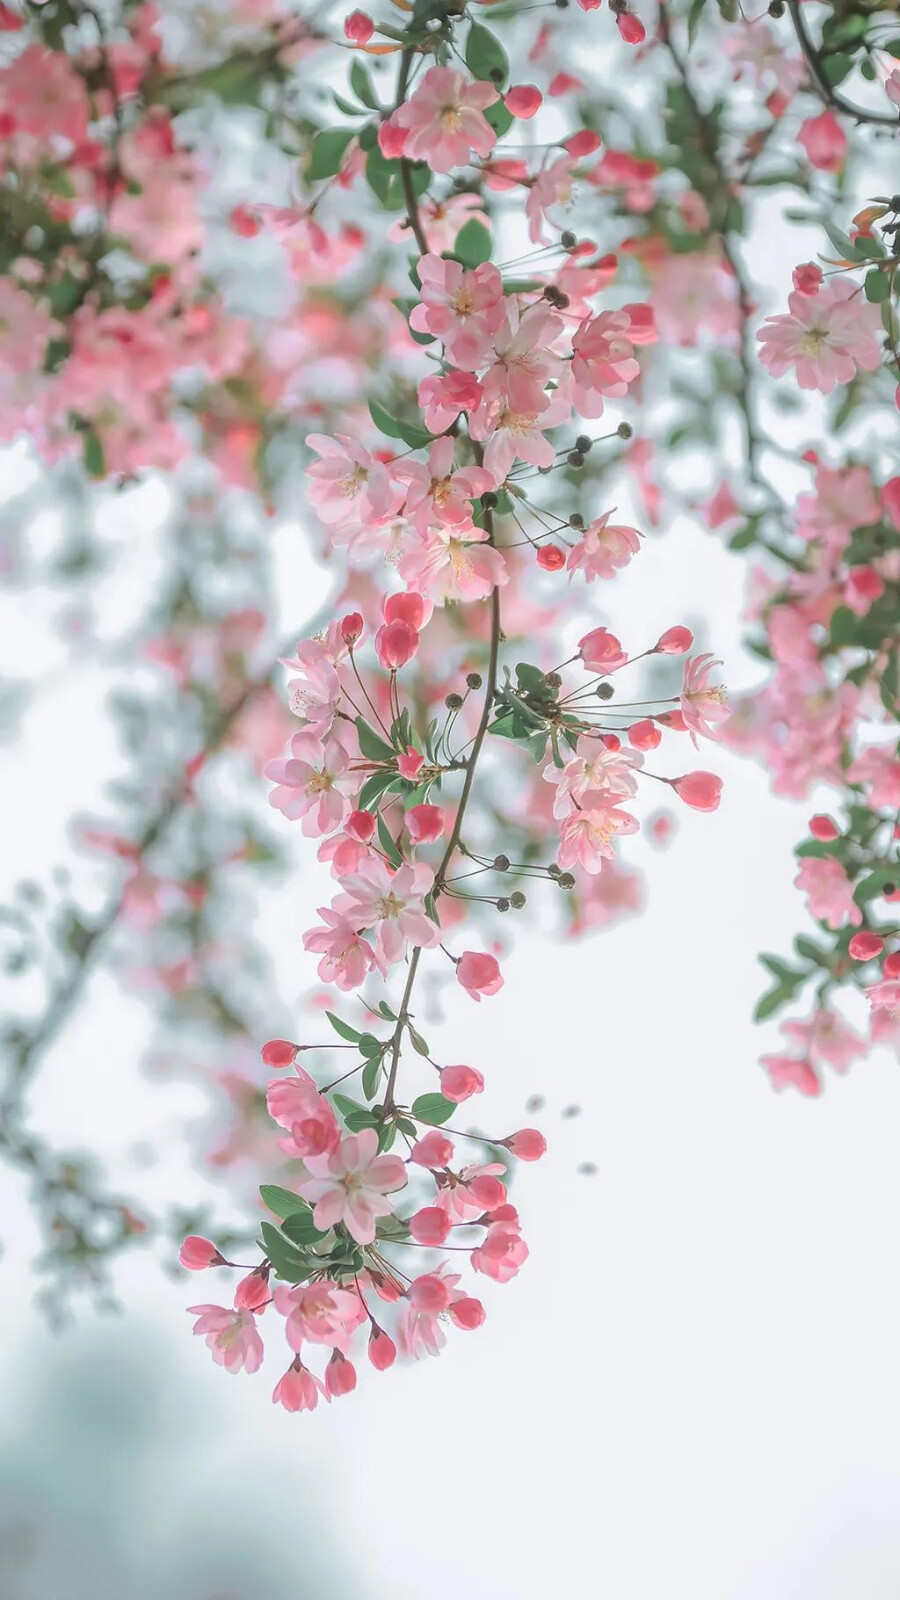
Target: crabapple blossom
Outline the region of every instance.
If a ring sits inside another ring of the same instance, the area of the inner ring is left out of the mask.
[[[342,1221],[357,1243],[368,1244],[374,1240],[376,1217],[389,1215],[392,1208],[385,1196],[404,1186],[407,1181],[406,1169],[400,1157],[377,1154],[378,1138],[373,1129],[364,1129],[360,1133],[347,1135],[334,1150],[315,1156],[307,1156],[306,1165],[313,1178],[300,1185],[300,1193],[314,1205],[314,1217],[317,1228],[326,1229]]]
[[[485,952],[465,951],[456,963],[456,978],[473,999],[480,1003],[483,996],[491,996],[499,991],[504,981],[496,958]]]
[[[833,279],[814,297],[795,291],[788,297],[789,312],[769,318],[757,333],[762,344],[760,358],[776,378],[795,368],[798,386],[830,394],[836,385],[850,383],[859,371],[872,372],[880,363],[880,351],[875,334],[878,326],[878,310],[860,298],[852,285],[841,279]]]
[[[466,164],[471,150],[483,157],[489,155],[497,137],[482,113],[498,99],[498,92],[491,84],[469,80],[461,73],[447,67],[431,67],[412,96],[395,111],[379,132],[383,151],[385,135],[390,138],[390,148],[394,156],[401,154],[408,160],[424,160],[435,173],[447,173],[454,167]]]

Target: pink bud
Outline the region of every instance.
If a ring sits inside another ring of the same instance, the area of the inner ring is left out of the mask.
[[[628,314],[630,323],[627,336],[634,345],[648,345],[656,343],[659,337],[653,309],[648,303],[627,303],[622,309]]]
[[[620,35],[627,44],[634,45],[640,44],[646,38],[646,31],[644,26],[638,18],[627,12],[620,12],[616,17],[616,24]]]
[[[368,1354],[370,1362],[377,1371],[384,1371],[391,1367],[396,1359],[397,1352],[395,1343],[387,1333],[381,1328],[374,1326],[370,1335],[368,1346]]]
[[[696,771],[671,781],[671,785],[684,803],[696,810],[707,812],[715,811],[719,805],[723,784],[721,779],[713,773],[704,771]]]
[[[419,1243],[436,1247],[442,1245],[448,1236],[451,1228],[451,1221],[446,1211],[436,1205],[420,1209],[410,1217],[408,1224],[412,1238]]]
[[[609,673],[615,671],[626,663],[628,658],[617,638],[604,627],[599,627],[579,639],[579,652],[587,670],[600,673]]]
[[[490,996],[498,992],[504,981],[496,958],[486,953],[466,951],[457,962],[456,975],[459,982],[476,1001],[480,1002],[482,996]]]
[[[621,740],[615,733],[607,732],[600,735],[600,742],[609,750],[614,752],[621,749]]]
[[[601,145],[600,136],[591,130],[583,128],[563,141],[572,159],[579,160],[595,152]]]
[[[179,1261],[186,1268],[193,1271],[206,1269],[214,1265],[223,1264],[225,1259],[211,1241],[201,1236],[190,1235],[185,1238],[179,1253]]]
[[[386,596],[383,607],[385,622],[402,621],[419,632],[431,613],[431,604],[415,591],[407,591]]]
[[[486,1211],[492,1211],[505,1203],[507,1196],[505,1185],[496,1177],[490,1174],[479,1174],[469,1180],[466,1186],[473,1199],[483,1206]]]
[[[872,932],[863,931],[855,934],[851,939],[848,948],[850,956],[855,960],[863,962],[879,956],[884,948],[884,939]]]
[[[848,601],[852,609],[863,614],[870,609],[871,605],[885,593],[885,584],[878,570],[869,564],[850,568],[846,584]]]
[[[546,544],[539,547],[536,557],[537,563],[544,571],[556,571],[565,566],[566,557],[563,551],[558,547],[552,544]]]
[[[633,748],[643,751],[655,749],[661,741],[662,734],[650,718],[645,718],[631,725],[627,733],[628,739]]]
[[[371,18],[364,12],[358,10],[353,12],[345,19],[344,28],[346,38],[351,42],[357,45],[366,45],[374,33],[374,24]]]
[[[679,709],[657,715],[656,719],[658,723],[673,731],[686,732],[686,726],[683,714]]]
[[[793,270],[792,277],[794,288],[800,293],[808,297],[816,295],[824,280],[821,268],[815,263],[810,262],[799,265]]]
[[[402,619],[398,619],[384,624],[377,632],[375,638],[375,649],[381,666],[387,670],[396,671],[403,667],[415,655],[419,641],[419,635],[416,629]]]
[[[357,810],[352,812],[345,825],[345,831],[362,843],[368,843],[373,836],[376,825],[376,818],[374,814],[366,810]]]
[[[471,1331],[480,1326],[484,1322],[486,1313],[481,1302],[473,1297],[463,1297],[452,1304],[449,1309],[450,1320],[462,1331]]]
[[[804,122],[796,136],[798,142],[805,150],[811,165],[820,170],[830,172],[838,171],[843,165],[847,155],[847,138],[840,124],[832,111],[826,110],[819,115]]]
[[[686,627],[677,625],[668,629],[661,635],[654,648],[654,652],[677,655],[684,654],[690,649],[694,642],[694,634]]]
[[[333,1399],[352,1392],[356,1388],[357,1377],[354,1365],[339,1350],[335,1349],[325,1371],[325,1386],[327,1394]]]
[[[390,118],[380,124],[378,131],[378,143],[382,154],[386,160],[397,160],[403,155],[408,135],[406,129]]]
[[[529,119],[535,115],[542,103],[542,96],[540,90],[534,85],[512,86],[503,97],[508,110],[514,117],[525,120]]]
[[[364,621],[362,615],[356,611],[343,617],[340,626],[341,636],[345,644],[352,645],[361,637],[364,627]]]
[[[414,1145],[411,1154],[411,1160],[420,1165],[430,1168],[441,1168],[449,1166],[454,1154],[454,1145],[448,1137],[436,1129],[428,1132]]]
[[[900,529],[900,475],[889,480],[882,489],[881,494],[882,502],[887,513],[895,528]]]
[[[268,1269],[260,1268],[251,1272],[239,1282],[235,1290],[234,1301],[235,1307],[242,1310],[253,1311],[257,1310],[269,1300]]]
[[[233,208],[229,218],[229,226],[234,233],[241,237],[254,237],[261,231],[262,223],[260,217],[249,207],[243,204],[239,204]]]
[[[415,1279],[410,1286],[408,1293],[409,1300],[416,1310],[435,1316],[446,1310],[450,1299],[450,1292],[446,1283],[435,1274],[426,1274]]]
[[[440,1092],[446,1098],[458,1104],[465,1101],[475,1094],[484,1091],[484,1076],[475,1068],[465,1065],[448,1065],[440,1071]]]
[[[298,1044],[282,1039],[273,1039],[264,1044],[261,1050],[261,1059],[266,1066],[273,1068],[285,1068],[292,1065],[300,1048]]]
[[[829,842],[837,839],[840,835],[838,827],[830,817],[825,814],[816,814],[810,819],[809,830],[813,838],[821,842]]]
[[[892,979],[900,978],[900,949],[888,955],[883,964],[883,971],[885,978]]]
[[[503,1142],[505,1147],[516,1157],[527,1162],[535,1161],[539,1159],[545,1154],[547,1147],[546,1139],[540,1131],[532,1128],[526,1128],[518,1131]]]
[[[415,781],[424,763],[424,757],[415,748],[409,748],[397,757],[397,765],[400,775],[410,781]]]
[[[421,803],[411,808],[406,814],[405,822],[410,835],[416,843],[432,843],[443,835],[446,824],[446,813],[442,807],[428,803]]]

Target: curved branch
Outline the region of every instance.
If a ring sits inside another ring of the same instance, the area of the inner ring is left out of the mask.
[[[816,92],[825,104],[853,118],[856,123],[892,127],[896,132],[900,132],[900,115],[867,110],[857,106],[846,98],[830,84],[824,74],[821,54],[808,33],[799,0],[788,0],[788,8],[796,35],[808,67]]]

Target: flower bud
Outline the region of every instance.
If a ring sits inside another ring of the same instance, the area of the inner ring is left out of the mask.
[[[234,1306],[240,1310],[255,1311],[261,1308],[270,1298],[268,1280],[269,1272],[267,1267],[256,1269],[243,1278],[236,1287],[234,1298]]]
[[[643,751],[655,749],[661,741],[662,735],[651,719],[645,717],[630,726],[627,732],[628,740],[632,747],[638,750]]]
[[[440,1092],[447,1099],[459,1104],[467,1100],[474,1094],[484,1092],[484,1076],[476,1069],[467,1065],[448,1065],[440,1071]]]
[[[544,571],[556,571],[565,566],[566,559],[565,554],[557,545],[547,544],[539,547],[536,556],[537,563]]]
[[[578,643],[580,656],[587,671],[605,673],[612,672],[626,664],[628,658],[618,639],[604,627],[599,627],[582,637]]]
[[[179,1253],[179,1260],[181,1265],[192,1271],[201,1270],[224,1263],[225,1259],[212,1242],[201,1236],[189,1235],[184,1240]]]
[[[654,647],[654,652],[677,655],[686,653],[692,646],[694,642],[694,635],[687,627],[676,625],[665,631],[660,637]]]
[[[408,1291],[409,1300],[416,1310],[432,1315],[437,1315],[446,1310],[450,1299],[450,1291],[445,1281],[435,1274],[426,1274],[415,1279],[411,1284]]]
[[[535,1161],[539,1159],[545,1154],[547,1147],[546,1139],[540,1131],[532,1128],[526,1128],[518,1131],[503,1141],[503,1145],[516,1157],[527,1162]]]
[[[534,116],[542,104],[542,96],[540,90],[534,85],[512,86],[503,97],[507,110],[516,118],[526,120]]]
[[[456,1327],[465,1331],[472,1331],[483,1324],[486,1314],[482,1303],[474,1297],[463,1297],[452,1304],[449,1309],[450,1318]]]
[[[888,955],[883,964],[883,971],[885,978],[892,979],[900,978],[900,949]]]
[[[352,43],[358,45],[365,45],[371,38],[374,32],[374,23],[368,15],[360,10],[355,10],[345,19],[344,26],[345,37]]]
[[[405,820],[407,829],[412,839],[417,843],[431,843],[442,837],[446,824],[446,813],[442,807],[429,803],[421,803],[411,808],[406,814]]]
[[[408,622],[399,619],[385,623],[375,635],[375,648],[380,664],[385,670],[396,671],[408,663],[416,653],[419,642],[419,633]]]
[[[356,1388],[357,1377],[354,1365],[339,1350],[335,1349],[325,1371],[325,1386],[327,1394],[333,1399],[352,1392]]]
[[[368,1354],[370,1362],[377,1371],[384,1371],[391,1367],[396,1359],[397,1352],[395,1343],[385,1331],[379,1327],[373,1325],[368,1344]]]
[[[627,11],[623,11],[616,16],[616,24],[621,37],[628,45],[636,45],[642,43],[646,36],[646,31],[639,19]]]
[[[357,809],[352,812],[345,824],[345,831],[362,843],[368,843],[373,837],[376,825],[376,816],[367,810],[361,810]]]
[[[389,595],[384,601],[383,614],[386,622],[403,621],[417,631],[421,630],[430,614],[431,606],[421,595],[413,591]]]
[[[873,932],[861,931],[853,936],[849,943],[848,950],[850,955],[854,960],[862,962],[870,960],[880,955],[884,948],[884,939]]]
[[[809,828],[811,836],[820,842],[830,842],[840,837],[840,831],[832,819],[827,814],[816,814],[810,819]]]
[[[410,1159],[417,1164],[433,1169],[447,1167],[453,1158],[454,1148],[452,1141],[437,1129],[432,1129],[413,1145]]]
[[[364,627],[364,621],[362,615],[356,611],[348,614],[341,620],[340,629],[342,638],[345,644],[352,646],[361,637]]]
[[[298,1044],[282,1039],[273,1039],[264,1044],[261,1050],[261,1059],[266,1066],[273,1068],[286,1068],[292,1065],[300,1048]]]
[[[447,1212],[438,1206],[429,1206],[421,1209],[411,1216],[408,1223],[411,1236],[417,1243],[437,1247],[443,1245],[451,1230],[451,1220]]]
[[[723,783],[717,775],[704,771],[696,771],[670,781],[672,786],[683,802],[694,809],[706,812],[715,811],[719,806]]]

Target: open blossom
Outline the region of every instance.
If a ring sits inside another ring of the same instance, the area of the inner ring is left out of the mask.
[[[448,360],[457,368],[472,372],[485,364],[491,352],[491,336],[497,332],[505,316],[502,278],[496,266],[486,262],[471,270],[465,270],[460,263],[428,254],[420,259],[417,269],[421,284],[421,301],[410,313],[410,325],[417,331],[430,334],[442,340]]]
[[[640,373],[629,331],[632,324],[628,311],[605,311],[596,316],[586,318],[573,335],[570,374],[572,403],[582,416],[592,418],[601,417],[604,409],[604,397],[622,398]]]
[[[377,856],[341,883],[345,892],[335,900],[335,910],[358,928],[372,930],[376,935],[376,951],[379,958],[388,963],[399,961],[405,956],[408,944],[430,948],[440,942],[440,928],[427,916],[424,899],[433,886],[434,874],[425,864],[405,864],[393,871]]]
[[[425,1355],[438,1355],[446,1342],[446,1335],[443,1324],[448,1317],[459,1328],[471,1328],[483,1320],[483,1312],[477,1301],[472,1301],[457,1287],[461,1275],[449,1272],[445,1262],[438,1269],[413,1281],[398,1321],[397,1331],[400,1348],[405,1354],[418,1359]],[[465,1308],[476,1306],[481,1315],[467,1316]]]
[[[277,1284],[273,1294],[276,1310],[286,1318],[286,1336],[290,1347],[299,1353],[304,1343],[320,1344],[345,1351],[349,1348],[354,1332],[366,1319],[365,1310],[357,1293],[326,1278],[320,1278],[316,1282],[294,1287]]]
[[[407,1180],[406,1167],[401,1158],[390,1154],[378,1155],[378,1136],[374,1129],[368,1128],[343,1138],[335,1149],[320,1156],[306,1157],[306,1165],[313,1177],[300,1185],[300,1193],[313,1204],[316,1227],[325,1230],[342,1221],[358,1244],[370,1244],[375,1238],[376,1218],[390,1214],[393,1208],[385,1196],[405,1186]]]
[[[508,578],[504,556],[489,543],[486,531],[472,524],[462,527],[439,526],[422,535],[401,559],[399,569],[404,581],[436,602],[484,600],[495,587],[505,586]]]
[[[609,519],[614,512],[610,511],[589,524],[570,550],[566,564],[571,577],[577,571],[583,572],[586,582],[591,583],[597,578],[612,579],[618,571],[625,567],[640,549],[641,536],[635,528],[610,524]]]
[[[760,359],[776,378],[794,367],[799,387],[831,393],[836,385],[849,383],[859,370],[874,371],[880,363],[881,353],[877,336],[880,325],[878,307],[869,304],[854,285],[842,278],[834,278],[814,297],[795,291],[788,298],[789,313],[772,316],[762,325],[757,335],[762,344]]]
[[[564,331],[565,325],[561,317],[544,303],[528,307],[521,315],[511,299],[505,306],[505,318],[494,336],[494,357],[483,379],[484,403],[492,410],[504,409],[517,413],[536,412],[544,405],[546,384],[562,372],[562,359],[551,348]]]
[[[319,907],[318,911],[325,925],[311,930],[303,935],[304,949],[320,954],[322,958],[318,965],[318,975],[323,982],[334,982],[342,991],[360,987],[373,967],[383,968],[383,963],[368,940],[359,932],[357,924],[344,914],[329,907]]]
[[[804,149],[812,166],[822,171],[833,172],[839,171],[844,164],[847,156],[848,143],[846,135],[833,111],[826,110],[816,117],[808,119],[803,123],[797,135],[797,141]]]
[[[562,821],[560,846],[557,855],[558,864],[565,869],[578,865],[591,875],[599,873],[605,860],[615,857],[615,839],[621,834],[631,834],[638,830],[637,820],[629,813],[617,807],[609,806],[605,796],[588,791],[581,800],[581,809],[572,812]]]
[[[447,437],[437,440],[430,448],[427,464],[410,461],[398,466],[398,475],[407,485],[405,511],[418,531],[425,536],[432,524],[457,528],[472,527],[472,499],[494,488],[494,480],[488,472],[477,466],[453,470],[454,439]]]
[[[289,1368],[275,1386],[272,1396],[273,1403],[279,1404],[288,1412],[310,1411],[316,1408],[320,1395],[327,1402],[330,1398],[323,1383],[296,1358]]]
[[[827,1063],[839,1072],[845,1072],[852,1063],[867,1053],[866,1041],[843,1021],[841,1017],[826,1007],[820,1007],[809,1020],[790,1020],[782,1024],[782,1033],[804,1056],[815,1064]]]
[[[693,743],[697,745],[697,733],[713,740],[717,737],[717,727],[729,717],[729,710],[723,686],[709,681],[714,669],[722,664],[709,653],[690,658],[685,661],[680,706],[685,727],[690,731]]]
[[[306,442],[321,458],[307,468],[310,498],[325,523],[378,521],[392,515],[402,502],[402,493],[392,484],[386,468],[372,457],[369,451],[347,435],[339,434],[334,438],[319,434],[310,434]]]
[[[802,860],[798,874],[794,881],[796,887],[807,894],[810,914],[831,928],[836,929],[848,923],[855,927],[862,922],[862,913],[852,897],[852,885],[842,864],[834,857],[807,857]]]
[[[596,801],[615,806],[617,801],[634,795],[637,790],[636,770],[643,765],[643,757],[637,750],[622,748],[614,751],[600,743],[582,738],[579,742],[578,753],[560,769],[552,762],[543,769],[543,779],[556,787],[553,804],[554,817],[561,820],[571,815],[590,791]]]
[[[392,114],[384,128],[399,141],[390,147],[394,155],[403,154],[408,160],[424,160],[436,173],[448,173],[453,167],[467,165],[471,150],[483,158],[489,155],[497,137],[482,113],[500,97],[491,83],[467,78],[464,74],[449,68],[436,66],[427,71],[412,96]]]
[[[295,657],[284,659],[283,664],[298,675],[290,680],[288,687],[288,704],[293,714],[304,719],[307,732],[319,739],[325,738],[331,730],[342,694],[340,679],[333,663],[321,642],[316,639],[304,640],[298,645]]]
[[[339,1140],[339,1129],[334,1112],[327,1098],[320,1093],[313,1079],[304,1071],[298,1068],[295,1076],[271,1080],[267,1086],[267,1108],[274,1121],[292,1133],[291,1153],[303,1157],[331,1149]]]
[[[252,1374],[262,1364],[263,1346],[253,1312],[224,1308],[210,1303],[188,1308],[191,1315],[198,1316],[193,1331],[195,1335],[203,1336],[215,1362],[233,1374],[243,1369]]]
[[[350,769],[350,755],[338,738],[331,738],[326,746],[311,734],[301,733],[292,737],[289,757],[269,762],[263,772],[277,785],[269,797],[270,804],[291,820],[302,819],[302,830],[308,837],[331,833],[343,824],[352,809],[350,797],[357,789],[357,781]]]
[[[529,236],[533,243],[542,244],[547,242],[544,224],[549,212],[557,206],[567,206],[572,199],[575,162],[568,152],[544,167],[533,179],[528,189],[525,209],[529,227]]]
[[[570,413],[569,402],[558,394],[551,401],[541,396],[538,404],[531,410],[517,410],[507,403],[488,404],[485,400],[470,419],[470,432],[474,439],[487,442],[484,458],[484,466],[498,485],[505,479],[516,460],[520,459],[539,467],[551,467],[555,460],[555,450],[545,431],[567,421]]]

